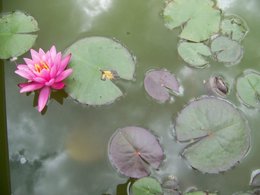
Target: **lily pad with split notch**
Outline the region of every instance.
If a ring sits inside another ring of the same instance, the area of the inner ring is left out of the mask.
[[[116,78],[128,80],[133,80],[135,68],[135,61],[129,51],[122,45],[118,42],[108,38],[102,37],[89,37],[80,40],[71,45],[66,52],[67,54],[71,53],[72,55],[71,61],[69,67],[73,69],[73,73],[66,81],[66,90],[71,97],[84,104],[93,105],[101,105],[111,103],[124,94],[122,92],[113,81],[114,77],[113,72],[116,73]]]
[[[163,103],[170,99],[172,94],[176,95],[181,93],[180,92],[180,85],[178,81],[175,76],[165,69],[160,69],[162,70],[151,70],[147,72],[144,81],[144,87],[147,93],[154,99],[158,101]]]
[[[239,98],[245,105],[256,108],[260,109],[260,73],[255,71],[246,71],[245,74],[237,79],[236,86],[237,94]]]
[[[204,58],[211,56],[211,52],[208,46],[207,46],[203,43],[196,43],[181,41],[178,47],[178,52],[182,59],[191,66],[197,68],[204,68],[209,62]]]
[[[39,30],[38,24],[36,20],[31,16],[27,14],[20,11],[16,11],[10,13],[2,14],[0,18],[0,59],[8,59],[14,57],[14,58],[19,56],[25,53],[26,52],[32,47],[36,40],[37,36],[35,33]]]
[[[111,163],[120,173],[129,177],[135,178],[139,178],[147,176],[150,174],[150,168],[158,169],[164,157],[162,149],[156,137],[147,130],[140,127],[131,126],[123,128],[117,130],[111,138],[109,144],[108,153],[109,159]]]
[[[166,6],[163,13],[164,21],[167,28],[172,29],[177,28],[175,27],[184,26],[181,33],[180,38],[195,42],[200,42],[209,39],[211,36],[219,31],[220,22],[221,18],[221,11],[215,6],[215,2],[211,0],[175,0],[169,2]]]
[[[243,56],[243,48],[240,44],[239,42],[230,39],[230,38],[223,36],[219,36],[212,41],[211,46],[211,50],[215,57],[217,61],[225,63],[228,66],[238,64],[241,60]]]
[[[189,143],[183,151],[182,155],[192,167],[204,173],[217,173],[227,171],[243,159],[249,150],[250,144],[250,130],[247,122],[238,110],[230,103],[225,100],[219,98],[207,96],[191,101],[179,114],[175,122],[175,132],[177,140],[181,142],[185,142]]]
[[[145,177],[138,180],[132,185],[131,190],[131,195],[162,195],[163,193],[160,183],[155,179],[151,177]]]

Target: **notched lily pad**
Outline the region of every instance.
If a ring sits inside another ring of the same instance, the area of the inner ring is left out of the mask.
[[[209,62],[204,58],[210,56],[211,56],[211,52],[209,48],[209,47],[202,43],[198,43],[186,42],[182,41],[179,45],[178,48],[178,52],[182,59],[191,66],[197,68],[204,68]]]
[[[3,14],[0,18],[0,59],[8,59],[13,57],[17,57],[23,54],[29,50],[32,47],[36,40],[37,36],[35,33],[39,30],[37,21],[31,16],[20,11],[15,11],[15,12]]]
[[[236,84],[237,94],[239,98],[245,105],[256,108],[260,109],[260,73],[255,71],[247,71],[243,76],[238,78]]]
[[[248,32],[249,30],[248,26],[245,21],[241,18],[235,15],[228,15],[222,20],[221,25],[221,33],[226,36],[230,37],[231,39],[239,42],[243,40]]]
[[[220,10],[216,8],[214,1],[210,0],[174,0],[167,4],[164,10],[163,15],[165,24],[170,30],[183,25],[183,29],[180,35],[179,34],[180,38],[195,42],[200,42],[209,39],[211,36],[219,31],[220,21],[221,17]]]
[[[170,98],[172,94],[177,95],[181,93],[181,89],[178,81],[173,74],[172,74],[168,71],[164,69],[160,70],[151,70],[147,72],[144,81],[144,86],[147,93],[153,98],[158,101],[163,103],[170,99]]]
[[[129,126],[131,127],[127,127],[120,129],[118,129],[110,139],[108,153],[111,164],[115,166],[120,173],[129,177],[135,178],[139,178],[147,176],[150,174],[150,168],[158,169],[164,157],[162,149],[156,137],[147,130],[139,127]]]
[[[132,195],[161,195],[163,194],[162,189],[160,184],[156,179],[149,177],[145,177],[138,180],[132,185],[131,189]]]
[[[212,41],[211,46],[211,50],[215,56],[216,60],[220,62],[226,63],[226,65],[233,65],[238,64],[241,60],[243,56],[243,47],[236,41],[234,41],[227,37],[223,36],[219,36]]]
[[[179,113],[175,123],[175,132],[177,140],[181,142],[186,142],[190,143],[183,151],[182,155],[193,168],[205,173],[217,173],[226,171],[242,160],[248,152],[250,145],[250,131],[248,124],[237,109],[230,103],[222,99],[207,96],[191,102]]]
[[[132,80],[134,75],[135,67],[135,62],[128,50],[119,43],[111,39],[103,37],[88,37],[78,41],[69,47],[65,53],[72,53],[72,58],[69,65],[73,70],[73,74],[66,80],[66,90],[70,96],[78,101],[78,102],[91,105],[101,105],[113,102],[124,93],[113,83],[113,80],[118,78],[128,80]]]
[[[250,183],[249,181],[250,186],[256,187],[260,187],[260,169],[256,169],[258,170],[254,170],[251,174]]]

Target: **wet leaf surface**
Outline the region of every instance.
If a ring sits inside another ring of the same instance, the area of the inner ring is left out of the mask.
[[[131,189],[132,189],[132,195],[161,195],[163,194],[162,189],[160,184],[156,179],[149,177],[145,177],[136,181],[133,185]]]

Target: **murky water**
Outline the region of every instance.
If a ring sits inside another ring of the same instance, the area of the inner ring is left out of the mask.
[[[6,99],[11,177],[12,191],[14,195],[55,195],[59,194],[68,195],[100,195],[107,192],[112,194],[123,195],[127,194],[116,190],[118,185],[125,183],[128,179],[118,175],[111,166],[107,157],[107,144],[110,137],[117,128],[132,125],[136,125],[150,129],[159,137],[165,151],[166,158],[159,171],[153,173],[154,177],[171,174],[178,178],[183,190],[190,186],[195,186],[204,190],[216,190],[225,195],[230,195],[235,192],[249,189],[248,185],[251,171],[260,167],[260,159],[258,153],[260,133],[259,111],[252,110],[240,105],[236,98],[233,90],[227,98],[242,109],[248,119],[252,132],[252,145],[250,153],[237,167],[223,174],[214,175],[204,174],[195,171],[188,167],[178,154],[185,145],[173,141],[171,133],[172,129],[172,122],[178,111],[192,98],[207,94],[203,81],[208,79],[210,75],[219,73],[228,78],[231,82],[246,69],[250,68],[260,71],[260,61],[259,41],[260,27],[260,0],[225,0],[219,1],[225,12],[239,15],[246,20],[250,28],[250,32],[243,42],[245,49],[245,56],[239,65],[228,68],[213,62],[209,68],[202,70],[195,70],[186,66],[177,54],[178,30],[170,31],[165,28],[161,16],[164,5],[164,0],[66,0],[22,0],[3,0],[3,11],[19,10],[27,11],[37,19],[40,29],[35,48],[49,49],[54,43],[59,50],[63,50],[77,40],[83,37],[95,35],[110,37],[114,37],[126,46],[137,57],[136,76],[135,82],[119,82],[120,87],[125,90],[126,96],[111,105],[99,107],[90,107],[75,103],[71,98],[65,98],[62,105],[53,99],[49,103],[47,112],[43,115],[39,114],[33,107],[33,95],[20,94],[17,85],[22,80],[14,74],[15,63],[5,62]],[[177,76],[185,89],[183,97],[177,97],[174,103],[158,104],[146,95],[143,86],[144,75],[147,70],[160,67],[166,68]]]

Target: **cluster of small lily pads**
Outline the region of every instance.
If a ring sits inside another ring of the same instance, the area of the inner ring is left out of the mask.
[[[180,112],[174,122],[174,133],[177,141],[181,143],[188,143],[181,155],[193,168],[204,173],[219,173],[229,170],[244,158],[250,147],[250,128],[242,113],[230,102],[225,99],[213,96],[203,96],[189,102]],[[170,29],[182,27],[178,49],[179,56],[190,66],[194,68],[204,68],[208,66],[211,59],[223,63],[228,67],[239,63],[243,56],[243,50],[242,42],[248,31],[248,27],[242,18],[232,15],[222,15],[221,10],[217,8],[212,0],[175,0],[166,3],[163,15],[165,26]],[[134,80],[136,58],[120,43],[116,40],[104,37],[88,37],[77,41],[65,50],[64,55],[72,55],[67,70],[73,70],[72,74],[67,78],[64,85],[59,85],[74,99],[80,103],[90,105],[104,105],[113,102],[124,94],[117,84],[117,80]],[[158,138],[149,131],[141,127],[130,126],[118,129],[110,139],[108,152],[109,160],[118,172],[128,177],[138,179],[131,185],[128,193],[133,195],[176,194],[181,194],[174,178],[170,177],[164,181],[159,181],[151,176],[151,168],[158,169],[164,158],[163,148]],[[27,52],[33,45],[37,37],[36,33],[39,29],[37,22],[33,17],[19,11],[3,15],[0,19],[0,59],[6,59],[15,58]],[[165,103],[175,96],[183,93],[180,83],[174,74],[163,68],[150,70],[146,73],[144,80],[144,88],[149,96],[161,103]],[[253,70],[246,70],[244,75],[238,78],[236,84],[237,95],[243,104],[256,109],[260,109],[260,74]],[[59,55],[53,49],[48,52],[39,51],[39,64],[32,64],[32,73],[34,68],[38,76],[43,72],[51,71],[52,66],[46,62],[45,56],[49,55],[50,59],[49,63],[62,62],[61,57],[52,57],[52,54]],[[218,92],[222,92],[222,98],[229,92],[226,82],[221,77],[214,77],[210,84],[212,88]],[[218,193],[195,190],[184,192],[184,195],[213,195]],[[260,186],[258,169],[252,175],[250,183],[253,186]],[[56,81],[64,80],[65,76],[57,75]],[[236,193],[236,195],[252,194],[254,192]],[[51,90],[59,90],[59,87],[52,87]],[[28,77],[28,84],[32,82]],[[38,54],[31,55],[36,58]],[[29,65],[31,61],[26,60]]]

